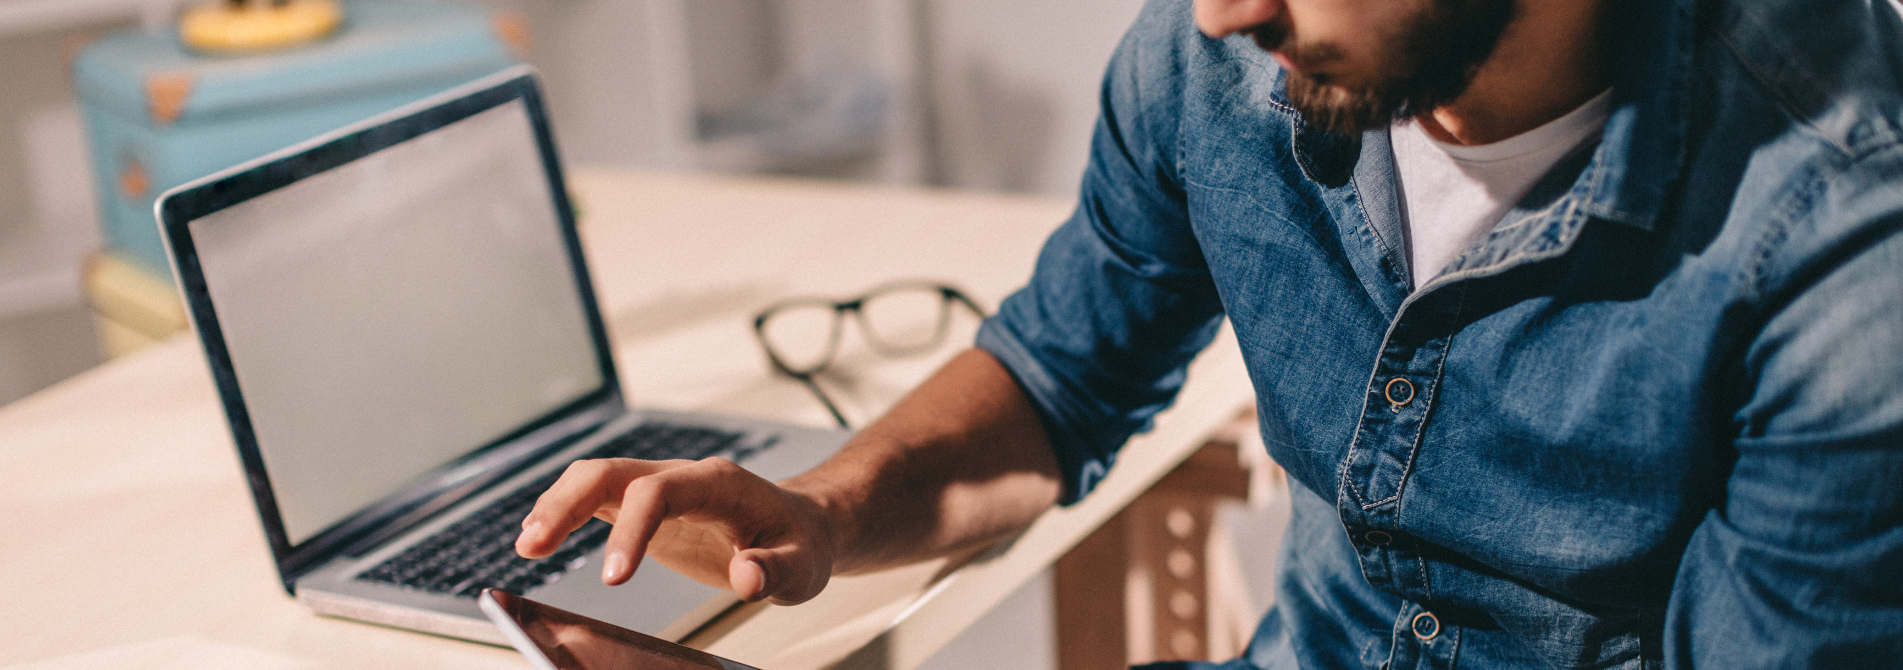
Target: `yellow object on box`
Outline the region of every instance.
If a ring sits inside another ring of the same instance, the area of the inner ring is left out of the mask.
[[[103,352],[107,358],[116,358],[190,328],[183,303],[174,287],[163,279],[153,276],[138,266],[111,253],[98,253],[87,261],[83,274],[85,294],[93,310]]]
[[[342,23],[343,11],[339,0],[213,0],[186,10],[180,21],[179,30],[181,39],[187,47],[199,51],[213,53],[244,53],[284,48],[316,40],[332,33]]]

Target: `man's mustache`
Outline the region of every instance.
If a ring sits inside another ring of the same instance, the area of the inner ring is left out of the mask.
[[[1286,22],[1278,21],[1270,21],[1245,29],[1244,32],[1249,35],[1258,46],[1266,51],[1275,51],[1280,49],[1288,38],[1291,32]]]
[[[1332,43],[1310,44],[1302,44],[1295,39],[1290,25],[1285,21],[1270,21],[1242,30],[1264,51],[1277,52],[1304,67],[1311,67],[1343,58],[1343,51]]]

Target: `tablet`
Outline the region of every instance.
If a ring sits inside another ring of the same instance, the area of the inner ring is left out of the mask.
[[[484,589],[478,599],[479,606],[510,642],[537,670],[759,670],[750,666],[494,589]]]

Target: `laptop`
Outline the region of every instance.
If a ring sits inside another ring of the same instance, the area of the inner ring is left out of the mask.
[[[505,590],[661,638],[679,640],[736,600],[649,560],[626,585],[606,588],[597,577],[608,524],[593,519],[548,559],[525,560],[512,551],[520,520],[569,462],[585,457],[728,458],[772,481],[792,476],[824,460],[843,443],[846,433],[732,417],[633,409],[624,402],[535,76],[521,66],[170,190],[155,205],[172,264],[205,352],[284,587],[315,612],[501,645],[508,643],[476,605],[482,588]]]

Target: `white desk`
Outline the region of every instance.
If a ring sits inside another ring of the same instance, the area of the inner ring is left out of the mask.
[[[179,337],[0,409],[0,662],[0,668],[524,668],[514,651],[313,615],[286,596],[278,582],[195,338]],[[570,177],[583,209],[583,231],[624,383],[634,404],[724,412],[827,425],[829,418],[801,385],[772,376],[752,339],[750,316],[771,301],[798,294],[847,295],[891,277],[932,277],[955,281],[990,308],[1027,277],[1041,239],[1069,213],[1069,203],[1035,199],[768,180],[742,180],[578,170]],[[847,665],[911,669],[1136,496],[1250,401],[1250,390],[1233,342],[1226,336],[1197,362],[1180,402],[1130,448],[1102,487],[1083,504],[1045,514],[1027,533],[994,555],[940,577],[941,562],[837,580],[819,598],[798,607],[749,606],[733,612],[689,642],[748,663],[775,670]],[[848,343],[844,375],[826,380],[848,416],[863,423],[957,348],[920,360],[883,362]]]

